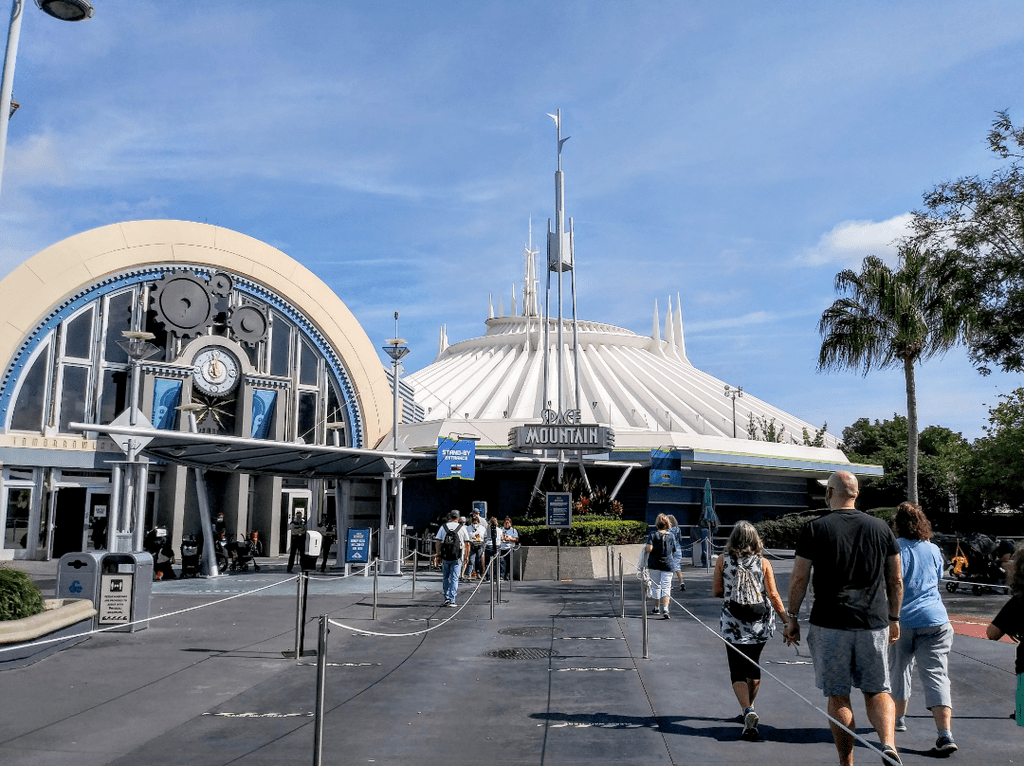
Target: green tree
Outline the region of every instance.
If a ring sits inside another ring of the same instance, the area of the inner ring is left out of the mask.
[[[766,416],[756,416],[751,411],[748,415],[748,439],[756,441],[762,441],[780,443],[784,442],[785,438],[785,424],[777,424],[775,417],[769,418]]]
[[[947,278],[956,265],[950,256],[923,251],[907,241],[900,244],[898,268],[892,270],[876,256],[865,257],[860,273],[844,269],[835,278],[836,291],[845,294],[825,310],[819,323],[819,331],[823,337],[818,363],[819,370],[850,368],[862,370],[865,376],[872,368],[902,367],[905,378],[907,406],[907,496],[913,503],[918,501],[918,424],[915,373],[915,365],[956,345],[963,336],[967,316],[960,312]]]
[[[1021,487],[1024,482],[1024,388],[1017,388],[1012,393],[1000,395],[1001,402],[990,410],[985,436],[975,440],[970,469],[968,473],[967,486],[975,501],[971,510],[993,510],[1002,505],[1018,511],[1024,510],[1024,496],[1021,492]]]
[[[988,136],[988,145],[992,152],[1006,162],[987,177],[969,176],[939,184],[924,195],[924,209],[913,214],[916,240],[922,247],[942,250],[955,257],[957,265],[953,289],[964,312],[972,315],[971,331],[965,339],[972,362],[984,375],[990,371],[989,363],[995,363],[1005,371],[1024,371],[1024,165],[1024,129],[1013,125],[1006,111],[998,112]]]

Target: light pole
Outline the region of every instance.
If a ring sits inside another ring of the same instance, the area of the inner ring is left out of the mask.
[[[397,458],[392,458],[391,483],[390,495],[392,499],[394,511],[393,526],[387,523],[387,496],[382,504],[381,535],[382,542],[386,542],[385,551],[387,558],[383,561],[385,574],[401,574],[401,568],[403,519],[402,518],[402,482]],[[400,361],[410,352],[405,340],[398,337],[398,312],[394,313],[396,337],[385,341],[388,345],[383,348],[392,361],[393,407],[393,433],[392,448],[396,453],[398,449],[397,431],[399,420],[399,377],[401,369]]]
[[[11,107],[13,91],[13,80],[21,25],[24,0],[13,0],[0,91],[0,187],[2,182],[9,119],[12,113]],[[42,11],[55,18],[66,21],[80,21],[93,17],[93,6],[86,0],[36,0],[36,4]]]
[[[736,399],[743,397],[743,387],[732,388],[730,385],[726,384],[724,390],[724,396],[732,398],[733,438],[736,438],[737,434],[736,427]]]

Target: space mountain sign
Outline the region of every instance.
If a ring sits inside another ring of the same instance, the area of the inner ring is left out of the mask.
[[[583,453],[600,453],[612,451],[615,443],[614,431],[610,427],[593,424],[581,423],[579,410],[571,410],[564,413],[558,413],[552,410],[544,410],[541,424],[530,424],[511,428],[509,432],[509,448],[514,451],[527,452],[546,450],[560,450]]]

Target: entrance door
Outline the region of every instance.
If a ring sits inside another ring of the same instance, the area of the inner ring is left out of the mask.
[[[302,516],[308,521],[312,502],[312,494],[310,490],[296,490],[284,489],[281,496],[282,500],[280,547],[279,552],[283,554],[290,552],[290,538],[289,525],[296,512],[301,512]]]
[[[86,529],[86,487],[62,487],[57,492],[54,514],[53,545],[52,556],[58,558],[66,553],[84,550]]]
[[[89,489],[88,494],[88,520],[90,527],[87,543],[83,550],[105,550],[107,546],[107,536],[110,500],[110,491],[101,491]]]

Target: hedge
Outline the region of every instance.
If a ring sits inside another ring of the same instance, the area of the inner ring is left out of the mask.
[[[808,522],[824,515],[824,510],[815,512],[805,512],[787,515],[774,519],[758,521],[754,525],[765,548],[788,549],[795,549],[803,525]],[[865,511],[870,515],[880,518],[891,526],[893,522],[894,514],[894,508],[877,508]]]
[[[648,526],[645,522],[612,520],[607,518],[590,521],[574,518],[572,527],[567,530],[561,530],[561,545],[569,547],[580,547],[642,543],[647,538]],[[535,525],[517,525],[521,545],[556,546],[556,537],[559,530],[546,527],[542,524]]]
[[[20,619],[44,612],[44,601],[39,590],[26,573],[6,567],[0,567],[0,621]]]

